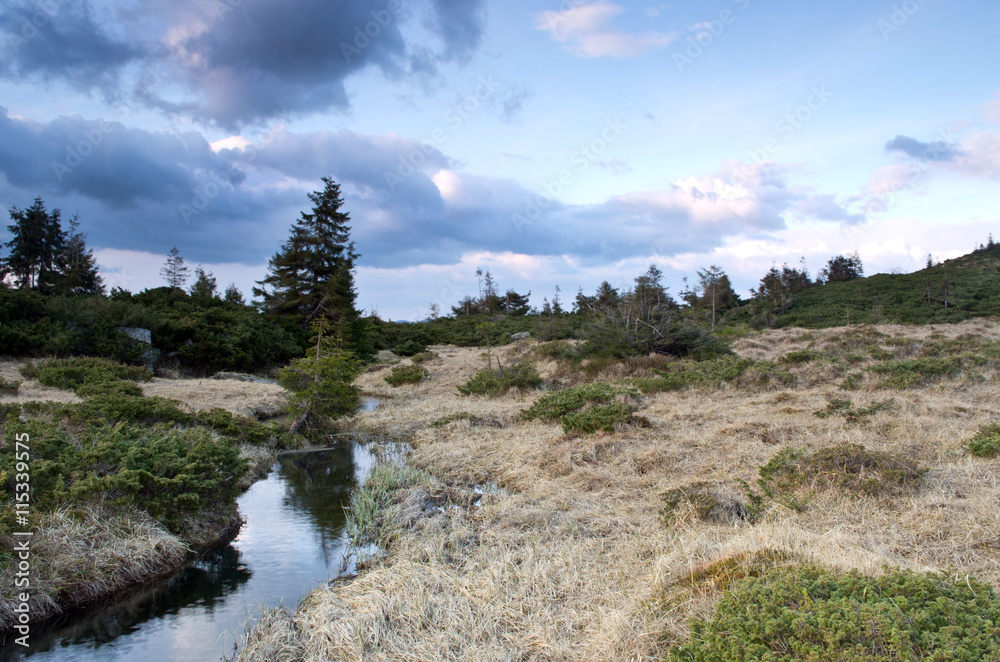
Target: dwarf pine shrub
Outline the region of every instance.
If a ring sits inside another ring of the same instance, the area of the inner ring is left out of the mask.
[[[150,381],[154,375],[146,367],[125,365],[107,359],[90,357],[65,359],[53,359],[36,363],[26,364],[20,367],[20,372],[25,378],[34,379],[45,385],[60,388],[74,390],[81,385],[114,382],[121,380],[136,381]]]
[[[988,425],[982,426],[968,443],[967,446],[971,454],[976,457],[987,458],[993,458],[1000,455],[1000,424],[993,423]]]
[[[526,362],[513,364],[501,370],[490,368],[477,372],[465,385],[458,387],[459,392],[464,395],[486,395],[492,397],[502,395],[514,388],[525,390],[539,388],[544,382],[534,365]]]
[[[634,397],[639,395],[636,389],[628,387],[600,382],[572,387],[546,394],[540,398],[529,408],[521,411],[522,415],[527,421],[536,418],[548,420],[558,420],[567,414],[583,407],[588,404],[606,404],[619,395]]]
[[[967,577],[951,578],[939,574],[894,570],[874,579],[855,571],[846,572],[806,564],[773,570],[730,583],[710,620],[692,620],[690,642],[668,652],[668,661],[724,662],[837,660],[844,662],[895,662],[899,661],[970,662],[1000,659],[1000,599],[990,586]]]
[[[405,384],[411,384],[418,383],[424,379],[427,375],[428,371],[420,365],[400,365],[393,368],[391,374],[385,377],[384,381],[390,385],[396,387]]]

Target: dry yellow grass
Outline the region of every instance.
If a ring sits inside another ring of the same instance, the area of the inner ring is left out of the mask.
[[[432,375],[422,383],[393,389],[382,381],[388,367],[359,377],[364,392],[386,399],[377,410],[357,415],[345,425],[383,430],[412,439],[411,462],[450,484],[500,486],[475,507],[434,510],[406,527],[387,558],[350,583],[318,588],[293,616],[262,623],[259,650],[252,641],[242,652],[245,660],[265,660],[276,649],[288,660],[660,660],[668,644],[685,639],[689,617],[710,613],[717,595],[683,580],[721,560],[768,550],[785,552],[826,565],[879,573],[883,565],[968,572],[1000,589],[1000,462],[972,459],[961,445],[982,424],[1000,419],[1000,386],[994,374],[982,383],[943,382],[904,391],[876,390],[871,383],[849,395],[859,407],[892,397],[897,407],[853,424],[841,416],[816,417],[832,397],[845,397],[814,365],[794,367],[802,377],[796,389],[752,391],[729,388],[657,394],[644,399],[640,412],[653,426],[586,436],[564,435],[559,424],[520,421],[516,414],[539,397],[539,393],[512,393],[497,399],[458,396],[455,389],[485,364],[480,350],[434,348],[442,357],[426,364]],[[912,457],[930,470],[916,495],[891,499],[820,492],[801,513],[774,505],[760,523],[719,524],[684,515],[668,530],[659,519],[663,491],[701,481],[736,487],[737,478],[754,483],[758,469],[783,447],[818,449],[848,442]],[[788,352],[838,342],[845,329],[806,332],[796,329],[760,333],[734,343],[740,355],[773,360]],[[923,341],[936,333],[952,339],[968,333],[1000,340],[1000,326],[976,320],[956,327],[879,327],[879,331]],[[433,427],[431,422],[463,411],[496,424],[479,426],[464,419]],[[557,373],[556,364],[542,363],[539,371],[547,378]]]
[[[287,411],[286,391],[276,384],[250,382],[222,379],[169,379],[155,378],[150,382],[142,385],[144,396],[159,396],[180,401],[196,411],[208,410],[218,408],[226,410],[234,414],[262,419],[270,418]]]
[[[33,618],[39,620],[59,614],[67,609],[105,599],[127,588],[175,570],[184,562],[190,550],[178,537],[168,532],[145,513],[137,510],[106,509],[97,504],[47,514],[40,524],[32,541],[31,612]],[[16,614],[11,610],[16,603],[13,595],[4,595],[0,603],[0,631],[16,623]]]
[[[32,401],[49,401],[63,403],[70,403],[82,401],[73,392],[66,390],[45,386],[34,380],[26,380],[20,375],[18,368],[26,361],[16,360],[0,360],[0,378],[10,382],[21,382],[18,392],[12,395],[0,394],[0,404],[6,404],[15,403],[20,404]]]

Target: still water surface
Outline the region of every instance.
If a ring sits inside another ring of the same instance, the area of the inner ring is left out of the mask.
[[[31,632],[32,647],[25,654],[19,646],[0,649],[1,660],[77,662],[184,662],[219,661],[223,654],[232,654],[234,641],[244,632],[248,620],[254,619],[261,609],[281,604],[294,608],[300,598],[341,572],[345,555],[344,508],[354,487],[364,480],[374,461],[364,446],[343,443],[334,449],[282,455],[267,478],[258,482],[238,499],[239,509],[246,522],[232,543],[206,554],[192,566],[168,580],[144,588],[124,600],[82,616],[59,628]],[[367,409],[376,405],[366,401]]]

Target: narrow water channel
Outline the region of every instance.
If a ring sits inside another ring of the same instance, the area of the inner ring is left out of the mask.
[[[233,542],[203,555],[195,564],[167,580],[139,589],[125,599],[76,617],[72,622],[45,631],[33,629],[30,649],[11,646],[0,650],[0,660],[18,660],[72,662],[215,662],[232,653],[235,642],[263,608],[283,604],[294,609],[299,600],[317,586],[343,573],[346,549],[344,508],[353,489],[364,480],[374,461],[367,449],[352,442],[329,450],[283,454],[267,478],[257,482],[237,500],[245,524]],[[365,401],[365,409],[374,408],[378,401]]]

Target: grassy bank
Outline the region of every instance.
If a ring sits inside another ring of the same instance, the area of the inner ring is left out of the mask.
[[[282,388],[273,385],[221,380],[156,380],[144,368],[129,368],[99,358],[33,362],[10,361],[0,364],[0,379],[13,386],[0,395],[0,496],[5,512],[0,518],[1,630],[13,625],[15,600],[14,567],[13,531],[31,530],[30,613],[33,620],[44,620],[71,608],[102,600],[124,590],[179,569],[194,553],[235,535],[241,523],[234,499],[270,466],[277,449],[304,443],[284,429],[256,422],[251,413],[278,413],[285,406]],[[31,494],[28,523],[17,522],[14,511],[15,485],[14,439],[26,440],[30,450],[29,473]]]
[[[997,624],[996,590],[1000,588],[1000,464],[995,453],[996,423],[1000,422],[1000,326],[979,320],[948,327],[856,327],[808,331],[799,328],[751,334],[733,343],[737,355],[703,362],[675,361],[660,357],[591,366],[559,362],[552,350],[534,354],[547,390],[512,390],[496,397],[460,395],[458,389],[486,366],[481,350],[440,347],[418,384],[388,386],[381,368],[358,378],[366,393],[386,398],[377,410],[357,415],[348,425],[386,431],[410,441],[409,466],[431,477],[422,485],[403,485],[382,509],[392,530],[388,555],[351,582],[316,589],[295,612],[273,611],[251,635],[242,659],[459,660],[757,659],[771,649],[776,659],[802,659],[780,651],[781,639],[752,638],[757,658],[731,652],[722,633],[743,631],[745,605],[767,603],[760,620],[782,636],[782,612],[819,615],[814,631],[820,641],[834,630],[846,632],[842,645],[876,650],[868,657],[843,649],[843,659],[937,659],[946,644],[971,659],[992,659],[986,645],[963,632],[993,633]],[[870,615],[879,632],[894,632],[893,639],[844,624],[845,613],[831,591]],[[959,633],[939,630],[935,605],[949,605],[963,624]],[[890,605],[908,601],[917,621],[901,624]],[[610,416],[610,426],[576,427],[577,422]]]

